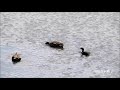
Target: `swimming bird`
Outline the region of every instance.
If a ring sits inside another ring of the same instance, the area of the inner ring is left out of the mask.
[[[51,42],[46,42],[45,44],[50,46],[51,47],[61,49],[63,50],[63,45],[64,47],[63,43],[57,41],[53,41]]]
[[[12,56],[12,60],[13,64],[14,64],[21,61],[20,54],[17,54],[17,52]]]
[[[85,53],[84,48],[79,48],[83,51],[81,53],[82,55],[80,56],[84,56],[83,55],[87,57],[90,55],[90,52],[86,52]]]

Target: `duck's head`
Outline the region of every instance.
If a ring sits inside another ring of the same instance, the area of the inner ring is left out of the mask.
[[[44,43],[48,45],[50,43],[48,42]]]

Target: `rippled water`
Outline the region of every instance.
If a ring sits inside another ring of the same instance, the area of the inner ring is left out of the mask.
[[[1,36],[0,34],[1,41],[0,50],[1,48],[0,69],[0,77],[3,78],[9,77],[16,78],[26,77],[31,78],[29,77],[40,78],[44,78],[48,77],[53,78],[59,77],[60,78],[85,78],[83,77],[89,78],[106,77],[104,78],[111,77],[120,77],[120,60],[119,56],[120,50],[120,42],[119,44],[120,39],[119,35],[120,25],[119,21],[120,19],[120,13],[112,12],[108,12],[104,13],[100,12],[52,12],[34,12],[29,13],[21,12],[4,12],[0,13],[1,19],[0,17]],[[60,50],[48,47],[45,44],[46,41],[55,41],[59,41],[64,43],[64,50]],[[22,58],[21,63],[13,64],[10,57],[16,52],[20,53]],[[85,50],[91,53],[89,57],[81,57],[80,50],[81,46],[85,48]]]

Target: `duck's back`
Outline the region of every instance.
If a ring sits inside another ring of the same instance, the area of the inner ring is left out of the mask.
[[[56,41],[54,41],[50,43],[54,44],[61,44],[63,43]]]

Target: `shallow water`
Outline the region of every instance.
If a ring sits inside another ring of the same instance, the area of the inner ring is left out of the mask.
[[[48,78],[46,77],[54,78],[58,77],[59,78],[96,78],[100,77],[107,78],[120,77],[120,60],[119,56],[120,52],[120,39],[119,34],[120,26],[119,28],[120,13],[114,12],[108,12],[104,13],[100,12],[90,12],[92,13],[86,12],[65,12],[55,13],[49,12],[51,13],[43,12],[32,13],[18,12],[4,12],[0,13],[1,17],[0,25],[1,29],[0,28],[1,33],[0,37],[1,39],[0,48],[1,52],[0,63],[0,77],[3,78],[11,77],[14,78],[19,78],[23,77],[28,78]],[[55,41],[53,40],[59,41],[64,43],[64,50],[60,50],[48,47],[45,44],[46,41]],[[13,64],[10,57],[16,52],[20,53],[22,59],[20,63]],[[80,50],[82,46],[86,51],[90,52],[90,57],[81,57]]]

